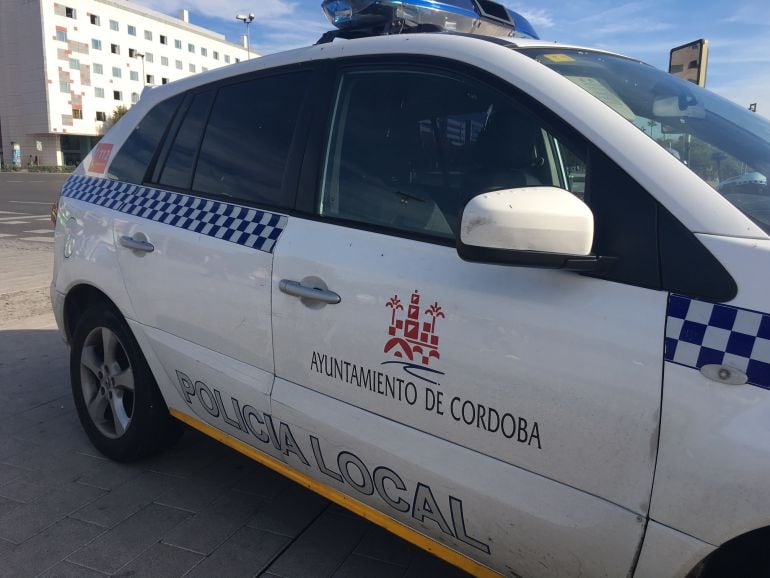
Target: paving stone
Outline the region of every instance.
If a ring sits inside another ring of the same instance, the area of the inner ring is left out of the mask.
[[[188,517],[189,513],[155,504],[151,504],[113,528],[83,548],[68,557],[69,561],[110,574],[119,570],[161,539],[161,537]]]
[[[221,459],[226,448],[212,439],[197,433],[188,436],[189,432],[185,432],[177,444],[162,453],[147,460],[143,464],[146,469],[160,473],[182,477],[189,477],[209,465]]]
[[[304,578],[308,576],[331,576],[356,547],[370,524],[362,518],[356,519],[325,512],[288,547],[271,565],[267,570],[285,578]]]
[[[408,567],[420,550],[416,547],[388,531],[376,525],[371,525],[362,539],[355,549],[354,554],[382,561],[399,566]]]
[[[195,512],[203,510],[212,502],[230,489],[244,475],[253,469],[254,462],[245,458],[245,462],[240,459],[240,454],[234,453],[230,455],[225,455],[219,460],[209,465],[187,478],[175,478],[170,488],[155,500],[158,503]]]
[[[263,502],[261,497],[232,490],[210,504],[206,509],[187,519],[164,537],[163,542],[207,555],[248,521]]]
[[[138,464],[127,464],[116,462],[102,456],[95,456],[77,451],[75,459],[83,460],[85,468],[77,479],[77,482],[107,490],[112,490],[128,482],[142,473],[142,466]]]
[[[292,482],[285,490],[272,501],[259,510],[247,524],[251,528],[266,530],[292,538],[297,536],[314,521],[329,504],[327,500],[319,495],[297,484]]]
[[[28,452],[39,446],[34,440],[23,439],[7,435],[3,435],[0,439],[0,460],[6,461],[10,457]]]
[[[289,538],[265,531],[244,527],[239,530],[190,572],[185,578],[209,578],[213,576],[254,576],[264,570],[276,556],[280,554],[289,542]]]
[[[75,483],[69,483],[52,489],[34,503],[21,504],[0,516],[0,537],[13,542],[20,543],[90,502],[100,497],[104,492],[99,489]]]
[[[19,502],[30,503],[40,499],[46,494],[53,489],[50,485],[35,481],[27,477],[27,473],[20,476],[0,486],[0,496]]]
[[[268,499],[273,499],[288,488],[293,482],[284,476],[256,462],[255,463],[255,468],[247,474],[242,477],[234,487],[241,491],[255,494]]]
[[[33,576],[51,567],[92,540],[105,530],[97,526],[69,518],[65,518],[17,547],[0,561],[0,576],[18,577],[23,576]]]
[[[27,471],[16,466],[11,465],[3,463],[0,463],[0,486],[14,480],[18,478]]]
[[[360,556],[354,554],[345,559],[341,566],[333,573],[333,578],[359,578],[362,576],[369,578],[399,578],[403,576],[407,569],[402,566],[390,564],[386,562]]]
[[[129,517],[148,505],[171,486],[175,478],[153,472],[145,472],[118,487],[74,514],[73,517],[106,527],[112,527]]]
[[[403,578],[423,578],[427,576],[439,576],[443,578],[468,578],[468,574],[462,570],[424,551],[420,550],[403,576]]]
[[[71,563],[67,561],[61,561],[41,574],[36,578],[102,578],[108,575],[98,571]]]
[[[205,557],[202,555],[182,549],[158,543],[146,550],[113,576],[119,577],[140,576],[183,576]],[[229,574],[226,570],[223,574]]]

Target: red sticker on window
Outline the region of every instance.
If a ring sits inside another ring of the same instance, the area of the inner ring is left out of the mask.
[[[94,173],[104,173],[112,151],[113,145],[114,144],[100,143],[93,150],[91,162],[88,171]]]

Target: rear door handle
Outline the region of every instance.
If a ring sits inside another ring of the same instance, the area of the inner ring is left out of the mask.
[[[279,283],[279,288],[281,292],[304,299],[318,301],[329,304],[336,304],[340,303],[341,299],[339,295],[332,291],[305,286],[296,281],[286,279],[282,279]]]
[[[154,252],[154,245],[146,241],[142,240],[138,240],[133,238],[125,235],[120,237],[119,241],[121,246],[137,251],[148,252]]]

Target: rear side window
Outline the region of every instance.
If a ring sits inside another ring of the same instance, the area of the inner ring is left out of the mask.
[[[177,132],[167,157],[158,182],[164,186],[185,189],[189,189],[191,181],[193,166],[213,98],[214,92],[210,90],[194,96],[191,103]]]
[[[178,95],[160,103],[148,112],[135,128],[114,158],[110,166],[107,176],[112,179],[137,184],[141,184],[145,178],[148,167],[167,127],[171,122],[182,100],[182,95]]]
[[[260,78],[224,87],[219,90],[211,113],[198,160],[192,189],[201,193],[247,201],[255,204],[281,208],[289,208],[291,196],[283,194],[283,181],[291,144],[310,73],[299,72]]]

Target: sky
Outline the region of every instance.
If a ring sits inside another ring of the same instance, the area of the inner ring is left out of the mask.
[[[583,0],[502,0],[503,4],[527,17],[542,39],[608,50],[637,58],[664,70],[668,67],[669,49],[702,38],[708,39],[710,46],[706,87],[744,107],[757,102],[757,111],[770,119],[770,11],[766,0],[649,0],[642,1]],[[132,0],[137,3],[174,16],[183,8],[190,10],[190,22],[224,34],[235,43],[245,32],[245,24],[234,19],[237,13],[253,13],[255,17],[250,33],[252,50],[266,54],[312,44],[331,26],[323,14],[319,0]]]

